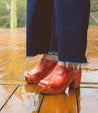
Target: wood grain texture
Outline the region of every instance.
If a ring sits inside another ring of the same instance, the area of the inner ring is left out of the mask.
[[[79,113],[98,113],[98,87],[97,89],[91,88],[82,88],[78,90],[77,89],[78,103]]]
[[[24,28],[19,28],[14,31],[9,30],[11,29],[0,29],[0,109],[3,106],[2,112],[1,110],[0,113],[79,113],[98,113],[98,107],[97,109],[98,101],[98,75],[98,27],[89,27],[88,32],[88,42],[86,55],[89,62],[86,66],[83,66],[83,70],[80,90],[76,90],[78,91],[76,93],[75,90],[68,90],[64,93],[59,95],[42,95],[39,91],[38,93],[37,84],[27,84],[27,83],[24,79],[24,73],[36,67],[39,62],[41,57],[43,56],[39,55],[35,57],[30,57],[32,58],[25,57],[26,55],[26,37],[25,32],[26,34],[26,29]],[[19,85],[18,89],[17,85]]]
[[[37,91],[37,86],[35,83],[34,85],[30,85],[22,86],[19,87],[14,94],[10,99],[6,105],[4,107],[1,112],[2,113],[37,113],[38,110],[43,97],[43,95],[39,94]]]
[[[2,107],[11,95],[15,89],[16,89],[17,85],[0,85],[0,110]]]
[[[0,85],[27,85],[27,82],[24,80],[7,80],[9,79],[3,80],[5,79],[0,79]]]
[[[72,90],[71,88],[67,94],[65,93],[66,94],[54,95],[45,95],[42,105],[40,109],[40,113],[77,113],[77,108],[76,97],[75,90]]]

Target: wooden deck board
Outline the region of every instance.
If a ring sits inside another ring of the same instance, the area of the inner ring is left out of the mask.
[[[41,102],[42,101],[43,95],[37,93],[37,85],[27,85],[25,86],[20,86],[16,91],[13,96],[12,96],[8,102],[4,107],[1,112],[2,113],[37,113]]]
[[[12,44],[11,41],[8,45],[8,42],[4,44],[5,43],[0,44],[0,46],[3,48],[0,48],[0,57],[11,52],[14,52],[12,51],[23,49],[21,48],[25,46],[25,41],[21,42],[17,42],[15,40]]]
[[[0,59],[13,54],[18,53],[20,52],[21,54],[21,50],[17,50],[12,52],[11,52],[7,54],[3,54],[0,58]],[[22,51],[23,51],[23,50],[22,49]],[[25,51],[24,50],[24,52],[25,52]]]
[[[98,103],[98,76],[98,27],[89,27],[88,34],[88,42],[87,51],[88,57],[87,57],[89,62],[86,67],[84,65],[83,69],[83,73],[80,88],[81,89],[76,91],[74,90],[68,90],[67,93],[58,95],[43,95],[39,92],[38,92],[36,84],[27,84],[27,83],[24,79],[24,73],[36,67],[39,62],[39,61],[42,56],[40,55],[30,58],[25,57],[26,53],[26,47],[25,28],[21,28],[17,29],[17,34],[11,34],[11,30],[7,29],[0,29],[0,89],[0,93],[1,97],[4,97],[0,101],[1,108],[3,106],[2,112],[0,112],[1,113],[29,113],[98,113],[98,110],[96,106]],[[17,86],[19,86],[17,90],[13,93],[13,92]],[[8,102],[4,105],[7,99],[8,99]],[[11,96],[10,100],[7,98]],[[13,95],[10,94],[14,93],[13,94]],[[87,108],[91,107],[90,108],[90,109]],[[35,111],[33,110],[36,109]]]
[[[0,110],[2,107],[8,99],[15,89],[16,89],[17,85],[0,85]]]
[[[16,58],[24,57],[25,56],[24,52],[23,54],[15,53],[15,54],[8,56],[5,57],[7,58],[2,58],[0,61],[0,66],[4,66],[6,64],[11,62],[12,61],[18,59]]]
[[[78,113],[77,110],[77,106],[76,97],[75,90],[69,90],[69,93],[67,94],[51,95],[45,95],[45,97],[44,97],[42,105],[40,109],[40,113]]]
[[[0,49],[0,52],[5,49],[7,50],[12,48],[11,47],[15,46],[18,47],[19,46],[20,47],[25,45],[25,41],[17,42],[18,41],[14,41],[9,43],[7,42],[3,43],[5,42],[0,43],[0,46],[4,47]],[[7,47],[7,48],[6,49],[6,47]]]
[[[33,61],[34,65],[32,65],[32,60],[30,59],[26,59],[28,58],[24,59],[24,63],[16,64],[17,66],[13,68],[12,66],[11,68],[9,67],[10,70],[9,73],[5,73],[5,74],[1,76],[1,79],[10,79],[13,80],[11,79],[18,80],[24,80],[24,75],[25,71],[29,70],[33,68],[38,64],[39,60],[35,60]],[[18,63],[19,63],[19,62],[18,61]],[[14,65],[14,64],[13,63],[13,65]]]
[[[90,89],[86,88],[82,88],[78,90],[77,89],[78,103],[79,113],[98,113],[98,87],[97,89],[93,88],[88,88]]]
[[[18,57],[17,59],[10,61],[12,62],[6,63],[3,67],[2,65],[3,69],[1,74],[4,75],[12,71],[13,70],[14,70],[19,66],[29,60],[25,59],[25,55],[24,57],[20,56],[22,57]],[[14,64],[14,68],[13,66]]]
[[[0,85],[26,85],[28,83],[24,80],[11,80],[5,79],[7,80],[4,79],[0,79]]]

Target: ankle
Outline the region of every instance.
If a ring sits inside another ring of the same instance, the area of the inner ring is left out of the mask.
[[[45,59],[52,61],[53,61],[57,62],[58,60],[58,56],[48,54],[44,54],[42,58]]]
[[[81,76],[82,72],[82,68],[81,64],[67,64],[67,67],[66,67],[70,73],[70,71],[74,71],[80,73]]]
[[[67,69],[70,68],[78,70],[81,70],[82,66],[81,64],[76,64],[64,63],[63,61],[59,61],[58,64],[58,65],[63,66],[65,66]]]
[[[58,65],[61,66],[62,66],[66,67],[66,63],[62,62],[63,61],[58,61]]]
[[[72,68],[78,70],[80,70],[82,66],[80,65],[82,64],[67,64],[68,66],[68,68]]]

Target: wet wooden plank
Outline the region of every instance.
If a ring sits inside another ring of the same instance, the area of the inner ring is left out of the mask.
[[[6,61],[3,59],[2,63],[0,64],[0,78],[3,78],[5,76],[8,75],[10,72],[12,72],[12,70],[13,70],[19,66],[19,62],[21,66],[21,63],[20,62],[22,62],[22,60],[24,60],[26,58],[22,55],[21,54],[18,56],[14,58],[11,59],[9,57],[7,58],[8,60]],[[28,60],[25,60],[25,62]],[[5,62],[3,62],[4,60]],[[9,59],[10,59],[10,60]]]
[[[0,53],[1,54],[0,57],[1,58],[6,55],[12,54],[11,53],[11,52],[13,49],[14,47],[14,51],[16,48],[16,51],[20,50],[18,51],[23,50],[25,50],[25,45],[22,45],[18,46],[20,45],[12,47],[10,46],[11,47],[7,46],[1,46]],[[14,53],[13,51],[12,53]]]
[[[78,88],[77,92],[78,100],[78,105],[79,113],[98,113],[98,87],[97,89],[91,88],[82,88],[79,90]]]
[[[29,60],[24,57],[26,56],[20,56],[22,57],[18,57],[17,59],[10,61],[12,62],[6,63],[4,64],[6,65],[2,65],[3,69],[1,73],[0,71],[0,74],[5,75],[5,74],[10,72],[15,69],[19,66]]]
[[[20,80],[24,80],[24,73],[28,71],[36,66],[37,66],[37,65],[39,61],[35,61],[34,63],[35,64],[29,63],[33,61],[28,59],[28,61],[23,63],[24,64],[21,64],[17,67],[9,71],[11,72],[7,73],[3,74],[5,75],[1,75],[1,79],[9,79]],[[14,64],[13,63],[13,65],[14,65]]]
[[[75,90],[71,90],[73,89],[69,90],[70,91],[64,94],[54,95],[45,95],[45,97],[44,97],[42,105],[40,109],[40,113],[77,113],[77,109],[76,96]]]
[[[34,67],[36,67],[39,62],[40,59],[40,56],[37,56],[36,58],[26,58],[24,59],[24,63],[17,62],[21,64],[15,68],[13,70],[11,69],[9,73],[5,73],[5,75],[1,75],[1,79],[10,79],[11,80],[13,79],[13,80],[24,80],[24,74],[26,71],[29,71],[30,69],[33,69]],[[14,62],[12,66],[17,65]],[[25,60],[25,59],[27,59]],[[8,68],[7,69],[8,69]],[[11,70],[12,70],[12,71]]]
[[[98,73],[98,27],[89,27],[88,32],[88,37],[87,50],[87,54],[88,63],[85,68],[85,65],[83,68],[82,78],[81,82],[90,83],[98,83],[98,75],[97,77]]]
[[[98,34],[98,26],[90,26],[88,30],[88,34]]]
[[[0,41],[3,43],[0,43],[0,59],[3,56],[13,53],[13,52],[23,49],[22,47],[25,47],[26,46],[26,41],[24,40],[23,41],[17,41],[17,38],[15,40],[14,37],[6,42],[4,43],[4,41],[1,41],[1,39],[0,39]],[[7,36],[5,36],[7,38]],[[1,36],[0,37],[1,38]],[[24,49],[25,49],[25,48]]]
[[[11,80],[5,79],[7,80],[1,79],[0,80],[0,85],[26,85],[28,83],[24,80]]]
[[[98,88],[98,82],[94,83],[96,82],[81,82],[80,87],[83,88]]]
[[[22,44],[22,46],[27,42],[24,40],[16,40],[18,39],[12,40],[13,39],[6,40],[2,40],[0,39],[1,42],[0,43],[1,47],[2,46],[8,47],[6,46],[10,47],[15,46],[21,46]],[[3,38],[6,37],[5,35]],[[1,34],[0,36],[1,38]],[[0,50],[1,50],[1,49],[0,48]]]
[[[4,66],[5,65],[12,62],[14,59],[14,61],[18,59],[23,58],[21,59],[25,58],[25,53],[22,51],[18,52],[17,52],[8,56],[6,56],[0,59],[0,66]],[[21,53],[23,54],[20,54]],[[10,65],[11,64],[9,64],[9,65]]]
[[[16,89],[17,85],[0,85],[0,110],[1,108],[8,99],[15,89]]]
[[[2,53],[0,53],[0,58],[4,57],[6,54],[6,56],[11,54],[19,50],[16,48],[13,49],[13,50]]]
[[[12,52],[12,51],[9,53],[8,54],[4,53],[2,54],[4,55],[1,55],[0,59],[10,55],[18,52],[19,53],[21,51],[26,51],[24,50],[20,50],[18,49],[16,50]]]
[[[37,91],[37,85],[35,84],[36,85],[32,85],[20,86],[14,94],[10,99],[6,105],[4,107],[1,112],[2,113],[37,113],[41,102],[43,97],[43,95],[39,94]]]
[[[16,60],[17,58],[18,55],[25,54],[25,33],[25,29],[18,29],[17,36],[11,35],[12,34],[8,32],[10,31],[9,29],[5,30],[0,30],[0,43],[2,46],[3,50],[9,49],[7,47],[11,48],[10,50],[6,51],[2,51],[2,49],[1,48],[2,55],[0,52],[1,57],[3,56],[2,60],[0,63],[6,63],[7,61],[11,61],[3,65],[7,66],[5,68],[1,67],[0,68],[1,70],[6,68],[7,72],[0,82],[2,84],[15,84],[26,85],[26,83],[27,82],[23,81],[23,84],[21,80],[24,80],[24,76],[23,75],[25,71],[33,68],[37,65],[39,61],[38,60],[40,59],[34,59],[30,58],[29,60],[24,59],[24,61]],[[88,45],[87,49],[89,52],[88,59],[90,62],[87,66],[83,71],[82,82],[81,87],[85,87],[89,87],[89,89],[92,87],[97,89],[98,77],[97,78],[98,72],[98,54],[97,50],[98,38],[97,40],[98,34],[98,27],[90,27],[88,31]],[[52,96],[45,96],[44,100],[40,109],[40,112],[43,113],[49,112],[50,113],[57,113],[55,112],[62,113],[71,113],[69,112],[76,113],[77,111],[75,93],[75,91],[69,91],[69,93],[68,94],[64,94]],[[33,90],[32,86],[28,86],[27,84],[27,88],[25,86],[21,86],[14,95],[4,108],[2,112],[5,113],[5,112],[9,113],[13,111],[17,113],[18,112],[20,112],[20,108],[23,112],[23,113],[27,113],[25,112],[31,113],[36,107],[34,104],[34,97],[36,93],[35,89]],[[42,95],[38,94],[39,96],[39,106],[43,97]],[[15,46],[17,45],[8,46],[11,44],[12,44],[16,42],[19,45]],[[82,95],[81,98],[82,103],[85,102],[85,96],[84,94],[84,99],[82,102]],[[86,94],[91,98],[92,98],[93,95]],[[18,102],[19,102],[19,106],[18,107],[19,109],[16,108]],[[18,62],[20,62],[20,64],[16,67],[15,67]],[[93,91],[88,91],[88,92],[93,94]],[[88,113],[81,110],[84,112],[79,111],[82,113]],[[22,49],[23,49],[21,53],[21,50],[20,52],[18,51]],[[23,60],[22,58],[26,57],[25,56],[20,58]],[[21,42],[23,42],[23,45],[21,45]],[[81,92],[86,92],[86,90],[85,90]],[[35,108],[33,107],[29,107],[31,106],[35,106]],[[83,106],[81,109],[85,109]],[[13,52],[15,49],[16,53]],[[31,88],[32,89],[28,90],[27,89]],[[38,111],[38,108],[36,112],[35,110],[35,113]],[[16,49],[19,49],[17,52]],[[7,79],[8,80],[3,80],[3,79]],[[13,51],[11,51],[12,49],[13,47]],[[34,90],[34,94],[33,96],[33,92]],[[94,92],[97,94],[98,96],[98,93]],[[27,95],[29,95],[29,99],[28,97]],[[95,103],[98,101],[94,101]],[[11,68],[14,67],[14,69]],[[15,103],[14,100],[14,98],[15,99]],[[11,107],[8,106],[12,105],[11,106]],[[56,105],[55,106],[55,107],[52,106]],[[7,53],[9,52],[10,54]],[[15,58],[16,58],[16,59],[12,59]],[[41,100],[40,98],[41,95]],[[7,64],[9,63],[9,65]],[[94,96],[96,96],[95,94]],[[29,102],[30,100],[30,104]],[[13,104],[14,101],[14,105]],[[96,113],[96,111],[94,112]],[[5,37],[7,38],[4,38]],[[17,53],[19,54],[16,54]],[[14,61],[15,60],[17,61]],[[93,107],[94,109],[94,106]]]
[[[89,69],[88,71],[84,70],[82,74],[82,77],[81,82],[90,83],[98,83],[98,71],[94,70],[90,71]]]
[[[19,51],[23,50],[23,48],[19,47],[21,48],[17,47],[12,47],[14,48],[7,51],[3,52],[0,53],[0,58],[7,56],[16,52]],[[24,50],[25,50],[25,49],[24,48]]]
[[[14,42],[11,43],[9,40],[7,43],[2,42],[2,44],[0,44],[0,58],[5,55],[10,54],[12,53],[10,52],[14,52],[19,50],[23,48],[21,47],[25,47],[26,44],[25,41],[19,42],[18,43],[15,39]],[[1,38],[1,37],[0,36],[0,38]]]
[[[25,45],[21,45],[21,46],[16,47],[18,46],[10,47],[12,46],[8,47],[10,46],[1,46],[0,53],[0,54],[5,52],[5,56],[6,54],[6,52],[11,51],[13,47],[14,48],[21,49],[22,50],[24,46]],[[25,48],[24,47],[24,49],[25,49]],[[4,56],[4,55],[3,54],[3,56]]]
[[[15,53],[8,56],[4,57],[0,59],[0,66],[3,66],[8,63],[20,57],[24,57],[25,55],[26,54],[22,51],[19,51],[23,54],[21,54],[18,52]]]

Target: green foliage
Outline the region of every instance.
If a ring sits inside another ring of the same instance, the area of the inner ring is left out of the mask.
[[[15,13],[11,14],[13,15],[12,19],[14,20],[14,26],[13,27],[17,26],[18,27],[24,27],[26,24],[26,0],[16,0],[16,12],[15,10],[16,14]],[[11,16],[10,14],[11,10],[11,0],[0,0],[0,28],[10,28],[10,24]],[[17,21],[16,23],[15,17],[16,16]]]
[[[97,12],[98,14],[98,0],[91,0],[91,11],[93,12]]]
[[[17,9],[17,17],[18,27],[24,27],[26,24],[26,0],[17,0],[17,5],[16,3]]]
[[[11,0],[0,0],[0,28],[10,28],[10,24],[11,16],[10,18],[11,6]],[[26,0],[16,0],[16,17],[17,21],[16,25],[14,23],[15,27],[17,25],[17,27],[22,27],[26,26]],[[98,0],[91,0],[91,2],[92,6],[91,11],[96,20],[98,21]],[[94,24],[91,20],[90,18],[90,25],[94,25]]]
[[[0,0],[0,28],[3,27],[3,28],[11,26],[10,25],[10,12],[7,8],[6,5],[5,0]]]
[[[98,0],[91,0],[91,12],[94,17],[98,23]],[[90,22],[89,22],[91,26],[94,26],[95,25],[90,18]]]

